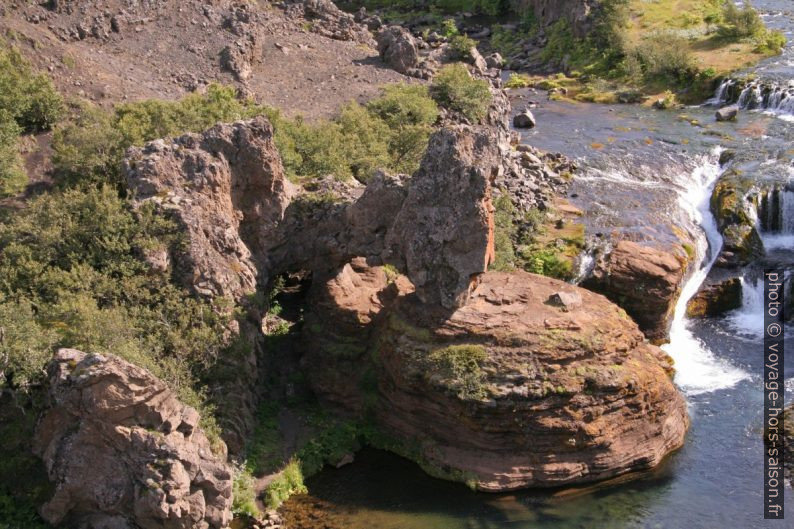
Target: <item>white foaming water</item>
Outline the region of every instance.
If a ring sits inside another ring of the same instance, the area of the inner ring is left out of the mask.
[[[720,151],[715,151],[714,155],[693,171],[690,181],[680,197],[680,204],[703,229],[708,245],[703,247],[703,258],[708,255],[702,267],[694,273],[684,286],[675,308],[675,312],[670,334],[670,342],[661,348],[674,359],[676,370],[675,382],[689,396],[710,392],[731,387],[749,376],[746,372],[715,356],[702,341],[697,338],[689,328],[686,316],[686,307],[688,302],[697,292],[701,284],[708,274],[716,259],[722,246],[723,240],[709,207],[711,193],[720,173],[719,167],[716,161]]]
[[[744,277],[741,278],[742,286],[742,307],[732,312],[728,316],[728,321],[733,330],[739,334],[750,337],[758,338],[763,335],[764,314],[763,299],[763,280],[752,281]]]

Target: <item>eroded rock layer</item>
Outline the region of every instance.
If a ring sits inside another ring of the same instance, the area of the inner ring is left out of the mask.
[[[671,361],[660,349],[645,342],[642,333],[623,311],[601,296],[553,279],[525,273],[486,273],[465,306],[451,312],[424,303],[415,295],[403,295],[379,312],[371,342],[344,351],[317,340],[323,327],[308,335],[310,359],[324,358],[324,375],[318,387],[320,394],[355,403],[354,410],[369,405],[379,427],[393,440],[393,447],[439,476],[476,484],[480,490],[495,491],[535,486],[555,486],[603,479],[655,466],[671,451],[681,446],[689,423],[685,403],[671,381]],[[322,291],[321,313],[344,312],[365,329],[371,316],[360,302],[365,298],[378,299],[398,291],[383,280],[367,281],[378,273],[358,263],[348,284],[369,281],[364,289],[340,289],[340,277],[330,281]],[[575,300],[567,304],[553,303],[560,298]],[[343,376],[363,372],[365,376]]]
[[[216,456],[199,424],[199,416],[196,410],[180,403],[164,383],[145,370],[117,357],[86,353],[69,349],[61,349],[49,366],[51,406],[38,425],[34,440],[34,451],[42,458],[55,489],[54,495],[40,510],[47,522],[73,527],[128,529],[224,529],[231,520],[232,474],[223,454]]]

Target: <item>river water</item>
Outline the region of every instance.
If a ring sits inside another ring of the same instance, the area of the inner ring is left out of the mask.
[[[784,92],[771,103],[742,110],[737,123],[715,123],[713,106],[661,111],[632,106],[586,105],[547,101],[538,93],[540,107],[534,110],[539,126],[524,135],[524,142],[577,159],[581,170],[570,189],[569,200],[583,210],[590,246],[607,248],[615,235],[660,245],[680,244],[675,229],[683,230],[696,242],[700,265],[686,283],[676,311],[669,344],[663,347],[676,361],[676,383],[687,398],[692,424],[684,447],[653,472],[628,482],[590,489],[558,491],[530,491],[500,495],[473,493],[463,486],[430,478],[412,463],[381,451],[363,450],[352,465],[323,472],[307,482],[311,494],[290,499],[288,510],[299,514],[304,528],[349,529],[571,529],[652,528],[695,529],[726,528],[748,529],[794,527],[794,491],[786,489],[789,522],[762,520],[763,447],[761,442],[763,357],[761,344],[762,318],[760,286],[750,274],[744,277],[743,307],[723,317],[691,321],[684,316],[686,301],[695,294],[713,264],[722,241],[708,206],[710,193],[720,173],[717,156],[722,148],[739,151],[739,167],[754,178],[776,181],[792,207],[783,207],[777,230],[763,232],[764,242],[774,262],[794,265],[794,107],[789,109],[785,93],[791,86],[794,99],[794,47],[790,44],[783,54],[752,69],[760,79],[774,81]],[[794,0],[755,0],[768,25],[782,30],[794,42]],[[794,402],[794,355],[790,353],[785,368],[788,402]]]

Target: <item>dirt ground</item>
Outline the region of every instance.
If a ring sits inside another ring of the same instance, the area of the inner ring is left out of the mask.
[[[246,37],[228,26],[228,12],[243,2],[226,0],[55,0],[56,10],[23,0],[12,0],[0,8],[0,34],[5,41],[14,44],[38,67],[48,72],[65,95],[86,98],[104,106],[119,102],[151,98],[174,99],[213,82],[237,85],[261,102],[280,108],[289,115],[300,114],[311,120],[332,115],[344,104],[352,100],[363,101],[376,96],[381,85],[410,79],[384,66],[375,49],[358,43],[331,39],[312,32],[310,23],[288,15],[284,10],[263,0],[247,2],[248,9],[256,12],[255,27],[260,45],[253,62],[251,76],[243,84],[221,66],[221,52],[228,45],[239,45]]]

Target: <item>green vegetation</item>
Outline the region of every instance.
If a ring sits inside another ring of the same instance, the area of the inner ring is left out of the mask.
[[[235,473],[233,483],[233,498],[232,511],[235,516],[246,515],[253,517],[257,517],[261,514],[256,504],[255,480],[250,471],[243,466],[235,469]]]
[[[304,478],[300,463],[296,460],[291,460],[277,476],[268,486],[265,492],[265,502],[269,508],[277,508],[293,494],[298,494],[307,492],[304,482]]]
[[[503,194],[494,201],[495,215],[494,213],[495,228],[494,241],[495,249],[495,261],[491,266],[491,270],[502,271],[509,271],[515,269],[517,260],[516,253],[514,247],[514,241],[517,237],[517,228],[513,222],[513,218],[515,214],[515,207],[507,194]]]
[[[473,39],[463,35],[457,35],[450,38],[449,46],[453,57],[458,60],[463,60],[470,56],[472,48],[476,48],[477,44]]]
[[[430,94],[440,105],[460,113],[471,121],[478,122],[484,118],[492,97],[487,82],[473,78],[463,64],[457,63],[442,67],[434,78],[430,90]]]
[[[22,130],[16,122],[6,110],[0,110],[0,198],[18,193],[27,185],[27,177],[23,169],[18,146],[18,139]]]
[[[111,113],[85,103],[77,103],[71,110],[71,116],[64,124],[56,127],[53,142],[54,155],[53,161],[60,184],[70,187],[75,185],[111,183],[120,190],[124,189],[121,172],[121,161],[127,148],[141,145],[150,140],[175,136],[188,132],[200,132],[219,122],[229,122],[267,113],[268,109],[248,100],[238,100],[234,87],[211,84],[205,94],[191,94],[176,102],[153,100],[118,105]]]
[[[27,182],[19,152],[18,141],[22,133],[36,133],[47,130],[60,118],[63,108],[63,103],[48,77],[42,74],[35,74],[28,63],[15,48],[9,47],[0,39],[0,198],[18,193],[23,190]]]
[[[487,359],[487,353],[484,347],[479,345],[453,345],[431,352],[424,360],[424,366],[427,370],[426,375],[429,379],[438,381],[455,393],[460,398],[465,400],[485,398],[486,394],[485,382],[486,376],[482,366]]]
[[[30,65],[16,49],[7,46],[0,40],[0,111],[5,111],[15,120],[22,130],[29,133],[49,130],[60,118],[63,110],[62,100],[47,75],[34,73]]]

